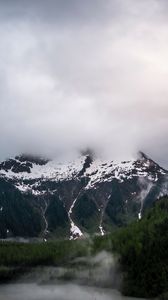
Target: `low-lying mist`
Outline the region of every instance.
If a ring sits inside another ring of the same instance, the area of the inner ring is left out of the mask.
[[[111,300],[111,299],[115,300],[119,300],[126,299],[122,296],[117,291],[108,289],[102,289],[76,285],[78,284],[65,283],[61,284],[53,285],[48,285],[42,286],[44,285],[30,284],[12,284],[8,286],[0,286],[0,299],[5,300]]]
[[[93,256],[80,257],[73,260],[67,265],[59,267],[39,267],[35,268],[30,272],[19,279],[19,282],[27,282],[32,283],[36,282],[38,284],[58,284],[58,282],[72,282],[80,285],[93,286],[105,288],[114,288],[119,289],[121,281],[121,275],[119,271],[119,268],[116,257],[105,251],[101,251],[97,255]]]
[[[113,298],[114,300],[121,299],[122,295],[116,290],[120,287],[121,278],[116,258],[106,251],[103,251],[94,256],[80,257],[73,260],[66,266],[62,267],[39,267],[35,268],[30,272],[21,277],[17,282],[11,284],[0,286],[0,299],[7,300],[60,300],[109,300]]]

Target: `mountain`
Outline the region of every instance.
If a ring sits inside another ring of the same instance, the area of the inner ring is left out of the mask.
[[[56,160],[50,160],[28,155],[21,155],[0,163],[0,238],[24,237],[28,238],[35,237],[46,239],[58,237],[63,237],[73,239],[95,233],[103,235],[114,227],[119,226],[124,226],[129,223],[134,219],[140,219],[146,208],[150,207],[157,198],[168,193],[168,172],[143,153],[139,152],[137,159],[119,162],[102,160],[97,158],[90,152],[79,155],[77,159],[61,163]]]

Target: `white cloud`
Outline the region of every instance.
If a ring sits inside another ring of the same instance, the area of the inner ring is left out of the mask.
[[[1,21],[0,34],[1,38],[0,55],[0,109],[1,159],[9,155],[13,155],[26,150],[52,154],[61,149],[69,151],[73,148],[80,148],[90,146],[110,153],[112,157],[116,156],[121,157],[133,154],[140,149],[148,152],[162,164],[168,166],[167,158],[168,144],[167,140],[168,122],[168,87],[167,83],[168,73],[168,30],[166,17],[168,12],[165,1],[111,0],[102,5],[100,1],[95,0],[92,4],[72,1],[72,9],[66,11],[66,5],[61,6],[59,1],[55,1],[55,20],[53,9],[41,6],[37,11],[37,1],[29,1],[28,12],[25,19],[24,6],[20,3],[20,14],[18,15],[9,0],[10,5],[1,4],[6,14]]]

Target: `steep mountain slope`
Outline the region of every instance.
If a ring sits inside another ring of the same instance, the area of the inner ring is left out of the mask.
[[[136,218],[140,218],[145,208],[151,205],[156,198],[168,192],[168,172],[140,151],[137,160],[122,161],[124,162],[105,161],[95,158],[90,154],[83,154],[73,161],[68,161],[63,163],[25,155],[17,156],[16,158],[5,161],[0,164],[0,237],[4,238],[12,236],[17,236],[30,237],[37,236],[46,239],[52,237],[60,237],[76,238],[89,233],[96,233],[103,234],[108,231],[114,226],[123,226]]]

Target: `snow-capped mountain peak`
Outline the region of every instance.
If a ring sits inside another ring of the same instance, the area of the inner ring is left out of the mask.
[[[51,180],[57,182],[82,177],[87,177],[88,179],[87,189],[94,187],[99,183],[104,182],[109,182],[114,179],[118,180],[120,182],[131,179],[134,177],[147,177],[152,181],[157,181],[159,176],[166,174],[166,171],[157,164],[146,155],[142,152],[139,152],[137,160],[131,160],[118,162],[111,160],[103,160],[98,158],[94,158],[87,154],[83,154],[79,156],[75,159],[70,161],[69,160],[61,162],[57,160],[52,160],[36,157],[25,155],[18,156],[13,159],[6,160],[0,164],[0,176],[4,176],[4,177],[18,181],[16,187],[22,189],[19,182],[23,183],[28,180]]]
[[[32,229],[31,234],[37,234],[38,230],[44,233],[42,235],[45,239],[49,236],[58,233],[64,229],[66,237],[73,238],[81,237],[86,233],[92,231],[103,235],[113,226],[121,226],[128,222],[130,217],[140,219],[146,206],[151,205],[159,196],[168,192],[168,172],[162,168],[145,154],[140,152],[137,159],[131,159],[119,162],[111,159],[102,159],[88,153],[79,154],[77,158],[69,159],[65,159],[61,161],[57,159],[51,160],[25,155],[18,156],[12,159],[8,159],[0,164],[0,207],[3,208],[0,212],[0,221],[7,220],[5,225],[9,233],[0,232],[0,236],[5,236],[11,232],[16,235],[12,228],[16,228],[13,220],[16,220],[15,215],[19,214],[17,222],[24,222],[20,214],[21,210],[27,220],[22,232],[20,227],[17,234],[29,234],[31,226],[27,228],[30,218],[30,210],[32,210],[32,214],[39,215],[39,224],[36,230]],[[10,217],[12,212],[14,213],[14,218]],[[36,219],[33,219],[36,225]]]

